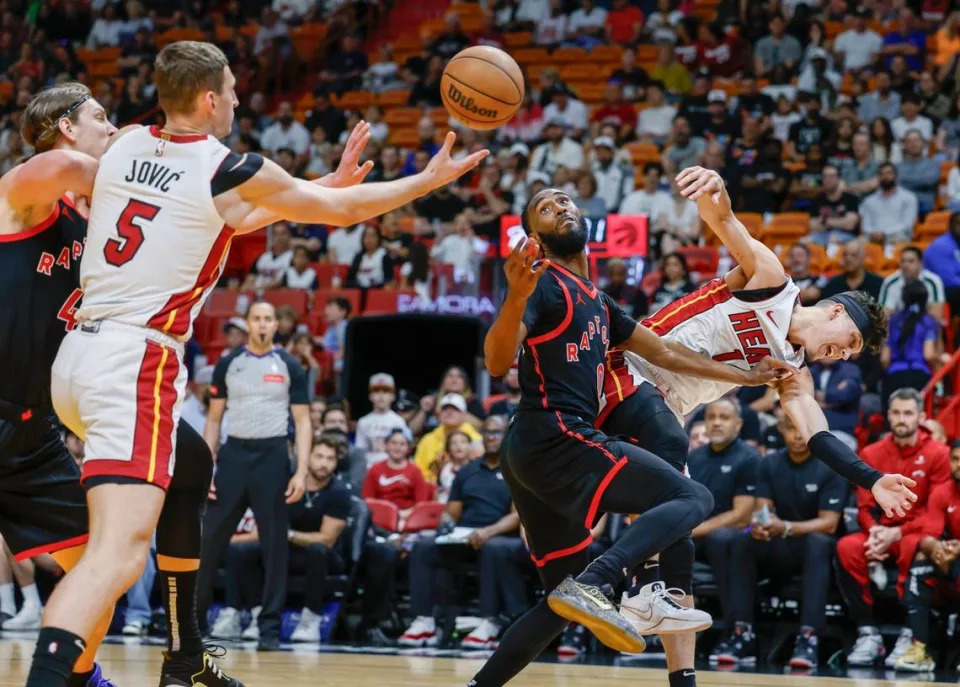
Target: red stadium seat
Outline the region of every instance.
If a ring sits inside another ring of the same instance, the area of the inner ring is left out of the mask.
[[[215,289],[210,295],[203,312],[212,317],[219,317],[224,316],[229,317],[237,314],[236,307],[237,301],[241,292],[235,290],[219,289]]]
[[[364,314],[395,314],[398,310],[397,301],[399,294],[415,295],[415,291],[411,289],[370,289],[366,295],[366,302]]]
[[[318,263],[310,264],[317,276],[317,282],[318,288],[323,289],[333,286],[334,277],[339,277],[340,285],[344,282],[349,268],[345,265],[329,263]]]
[[[356,315],[360,313],[361,303],[361,290],[353,288],[346,288],[344,289],[318,289],[314,294],[312,312],[322,314],[326,306],[327,301],[332,297],[344,297],[350,302],[351,308],[351,315]]]
[[[398,507],[393,502],[381,499],[366,499],[365,502],[371,513],[373,525],[391,532],[397,532],[399,521],[399,514]]]
[[[445,504],[434,501],[428,501],[416,504],[409,516],[403,524],[402,528],[402,532],[407,533],[418,532],[424,530],[435,530],[439,524],[446,507]]]
[[[263,299],[277,307],[290,306],[301,316],[305,315],[308,310],[308,294],[306,291],[297,289],[277,289],[264,291]]]
[[[683,254],[687,261],[689,271],[704,272],[716,272],[719,262],[719,253],[714,247],[706,247],[691,246],[678,248],[677,252]]]

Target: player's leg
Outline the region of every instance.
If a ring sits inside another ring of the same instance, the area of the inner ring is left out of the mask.
[[[15,615],[17,611],[15,603],[15,594],[12,564],[12,556],[0,535],[0,626]]]
[[[907,624],[913,634],[913,644],[908,652],[897,660],[895,667],[898,671],[921,672],[932,671],[936,666],[927,649],[929,638],[929,621],[931,604],[934,596],[934,585],[939,571],[923,554],[918,552],[909,571],[909,578],[903,600],[907,613]]]

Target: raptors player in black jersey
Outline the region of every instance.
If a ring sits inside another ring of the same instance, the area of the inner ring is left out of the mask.
[[[572,620],[585,625],[607,645],[620,650],[641,651],[644,642],[603,593],[623,580],[627,571],[651,553],[660,551],[702,520],[712,510],[712,495],[701,485],[687,479],[661,459],[633,445],[610,438],[594,428],[603,382],[605,357],[609,347],[624,347],[666,368],[697,376],[744,385],[761,385],[795,372],[790,365],[766,358],[752,370],[735,369],[697,355],[684,346],[663,340],[639,325],[587,279],[586,232],[580,212],[567,194],[548,188],[530,199],[522,219],[530,239],[519,242],[506,262],[508,291],[500,312],[485,341],[486,366],[493,376],[503,376],[521,348],[519,367],[522,397],[503,443],[503,471],[526,532],[533,560],[550,595],[514,624],[504,636],[497,651],[470,684],[480,687],[504,684],[536,656]],[[603,512],[643,512],[607,552],[587,566],[588,532]],[[710,616],[701,613],[702,627],[710,626]],[[673,609],[661,608],[665,618]],[[536,263],[542,248],[544,260]]]
[[[23,118],[23,135],[40,153],[0,179],[0,205],[4,211],[0,234],[0,285],[10,297],[0,305],[0,531],[19,558],[49,551],[65,570],[71,568],[82,552],[87,530],[87,508],[79,471],[60,440],[50,402],[50,369],[65,332],[73,327],[73,315],[80,301],[79,268],[86,232],[86,205],[100,157],[115,129],[85,86],[69,83],[40,92],[29,104]],[[170,631],[160,687],[203,685],[210,687],[242,687],[241,683],[223,674],[202,647],[195,614],[195,561],[199,558],[200,520],[212,472],[212,456],[201,436],[181,421],[175,451],[178,459],[157,529],[157,548]],[[373,164],[355,165],[369,135],[362,125],[353,132],[337,172],[317,182],[326,185],[350,185],[362,180]],[[108,687],[93,661],[99,642],[109,625],[110,615],[74,667],[70,686]]]

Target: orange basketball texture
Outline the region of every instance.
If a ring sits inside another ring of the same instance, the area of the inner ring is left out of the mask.
[[[497,128],[510,120],[523,101],[524,89],[523,75],[517,63],[506,53],[491,46],[473,46],[460,52],[449,61],[443,73],[441,83],[441,93],[444,106],[452,116],[473,129],[484,130]]]

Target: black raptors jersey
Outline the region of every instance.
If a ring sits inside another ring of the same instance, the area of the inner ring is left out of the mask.
[[[609,347],[616,346],[630,337],[637,324],[618,304],[588,281],[552,263],[539,281],[527,304],[523,318],[527,331],[519,363],[519,376],[522,395],[518,410],[547,409],[572,414],[592,423],[598,412],[603,385],[606,355]]]
[[[86,231],[86,221],[67,198],[62,198],[49,218],[39,225],[17,234],[0,235],[0,313],[0,415],[9,421],[12,408],[21,407],[19,420],[28,420],[32,414],[51,414],[50,383],[51,368],[65,333],[74,326],[73,316],[80,299],[79,269]],[[0,450],[4,444],[0,437]]]

